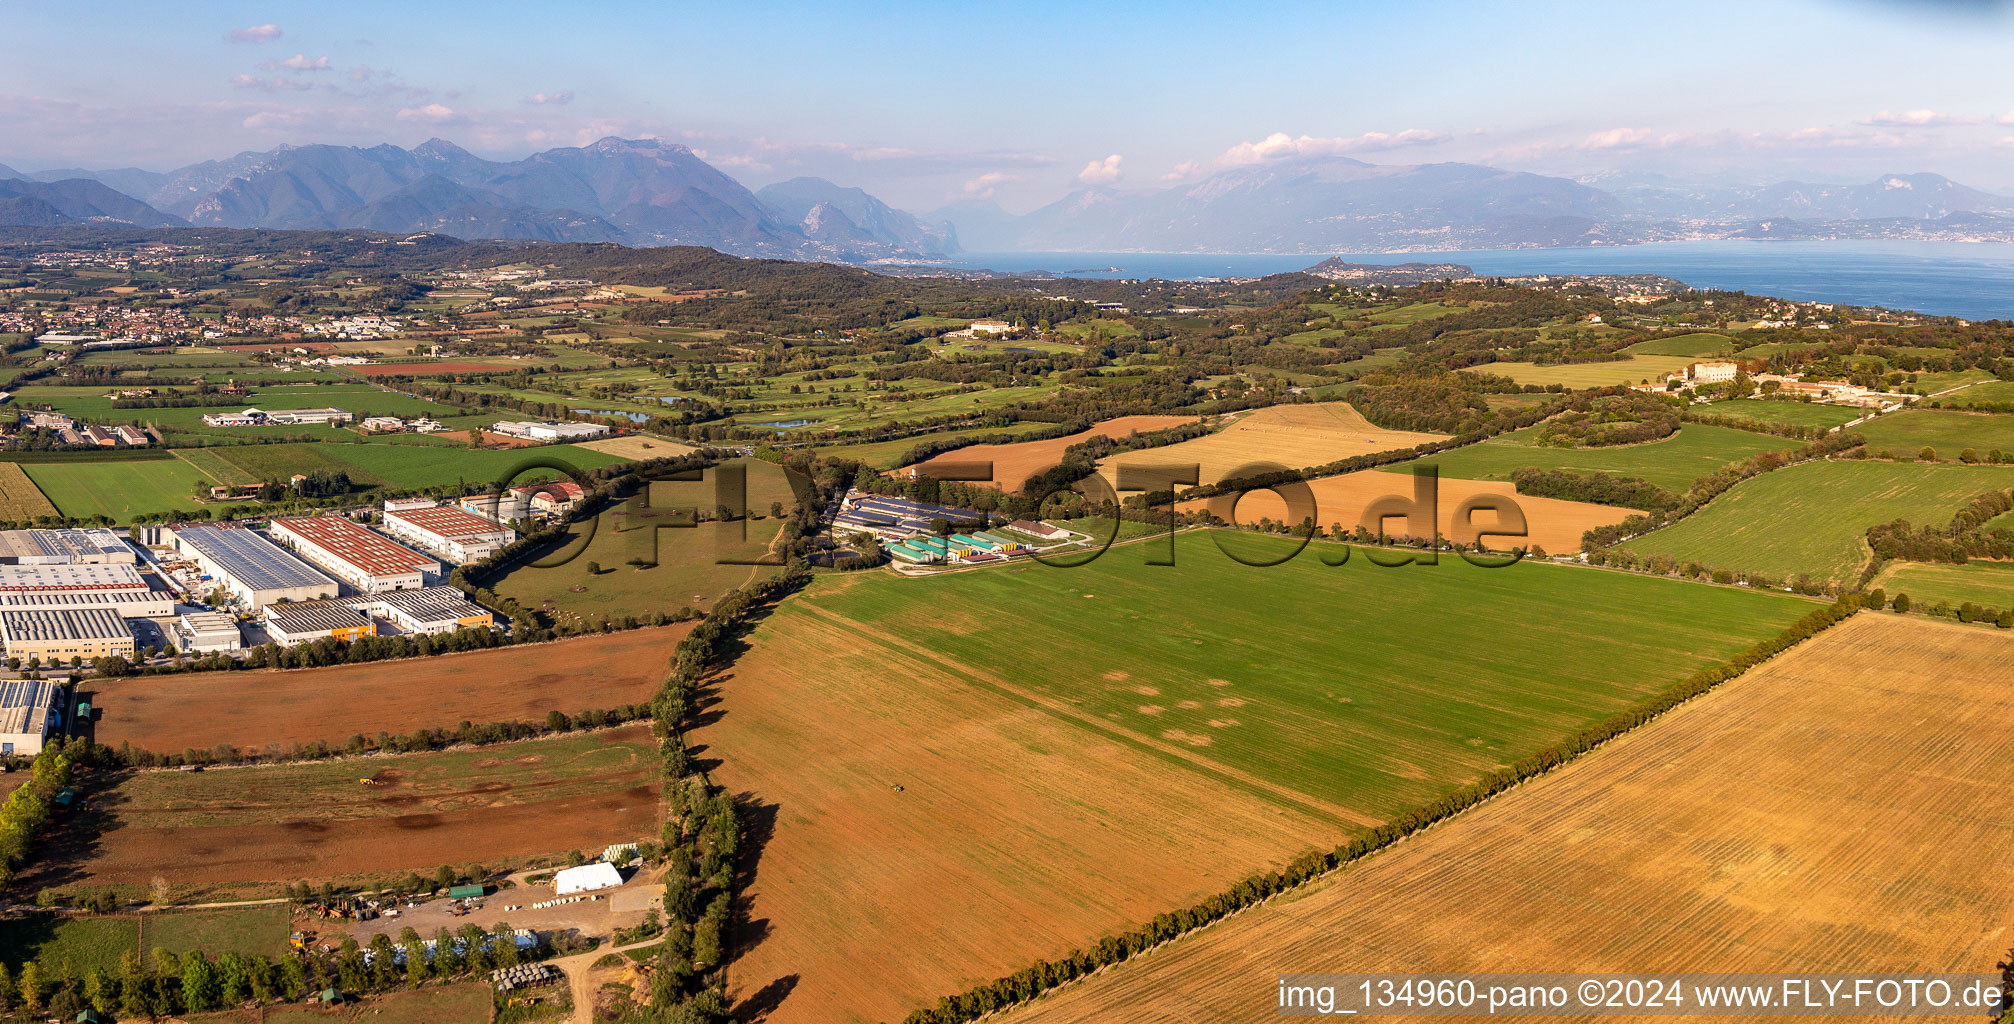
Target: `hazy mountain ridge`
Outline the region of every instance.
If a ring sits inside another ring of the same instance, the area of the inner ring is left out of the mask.
[[[1887,175],[1857,185],[1789,181],[1742,186],[1647,177],[1579,180],[1465,163],[1374,164],[1339,156],[1297,158],[1237,167],[1164,189],[1081,188],[1024,215],[1009,214],[988,198],[965,200],[921,216],[896,209],[863,190],[803,176],[752,191],[681,144],[606,138],[587,146],[554,148],[514,161],[489,161],[440,138],[412,147],[287,146],[189,165],[169,172],[60,170],[12,175],[0,223],[35,225],[88,222],[315,230],[437,231],[461,237],[705,246],[740,255],[853,262],[932,260],[969,246],[982,250],[1315,253],[1561,247],[1696,238],[1888,238],[2014,241],[2014,200],[1925,173]]]
[[[54,185],[81,181],[136,201],[126,217],[132,223],[310,230],[361,228],[392,232],[439,231],[460,237],[619,242],[632,245],[702,245],[745,255],[846,260],[929,257],[956,250],[955,238],[947,225],[928,226],[864,193],[808,178],[844,216],[825,213],[805,230],[804,211],[784,217],[735,180],[704,161],[685,146],[651,140],[603,139],[589,146],[552,149],[515,161],[487,161],[441,138],[413,147],[282,146],[266,153],[243,153],[166,172],[61,170],[33,176]],[[17,203],[9,221],[48,219],[45,210]]]

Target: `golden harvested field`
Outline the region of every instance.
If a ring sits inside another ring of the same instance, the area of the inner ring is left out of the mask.
[[[1359,455],[1406,448],[1443,439],[1446,435],[1388,430],[1374,426],[1346,402],[1266,407],[1243,415],[1215,434],[1170,446],[1122,453],[1101,461],[1100,472],[1108,484],[1117,485],[1116,467],[1123,465],[1199,465],[1199,483],[1212,484],[1231,476],[1235,470],[1255,462],[1268,462],[1296,471]]]
[[[1084,431],[1058,438],[1005,444],[974,445],[941,454],[916,465],[920,467],[978,462],[993,462],[993,485],[1017,492],[1027,478],[1056,465],[1067,448],[1095,436],[1123,438],[1133,433],[1159,430],[1194,422],[1196,417],[1160,415],[1133,415],[1103,421]]]
[[[1623,521],[1633,510],[1610,506],[1518,495],[1512,482],[1444,479],[1438,481],[1437,526],[1442,536],[1452,536],[1453,512],[1468,497],[1479,494],[1513,496],[1526,516],[1527,542],[1498,537],[1484,537],[1486,545],[1502,551],[1529,542],[1552,554],[1578,552],[1585,530]],[[1365,509],[1374,501],[1390,495],[1413,499],[1414,480],[1410,476],[1371,470],[1308,481],[1317,508],[1316,522],[1323,530],[1338,522],[1347,529],[1357,525]],[[1272,491],[1252,491],[1236,503],[1237,522],[1253,523],[1264,517],[1280,521],[1288,517],[1286,502]],[[1478,526],[1496,523],[1494,513],[1478,512],[1473,519]],[[1386,524],[1389,534],[1405,533],[1408,525],[1393,519]],[[1212,506],[1208,500],[1181,503],[1184,511]],[[1220,517],[1225,517],[1220,503],[1215,509]]]
[[[1302,850],[1333,845],[1345,834],[1341,823],[1242,791],[1206,773],[1173,770],[1149,752],[975,686],[922,651],[890,648],[862,638],[850,622],[816,610],[825,589],[799,595],[755,631],[750,649],[720,681],[722,715],[696,732],[699,756],[722,785],[759,803],[748,815],[759,859],[746,895],[745,928],[730,974],[735,1004],[784,981],[787,996],[765,1019],[771,1024],[893,1021],[936,997],[1215,891],[1264,865],[1278,866]]]
[[[578,443],[577,447],[613,455],[627,460],[638,461],[679,456],[698,450],[693,446],[674,441],[642,435],[631,435]]]
[[[2014,734],[2003,728],[2014,708],[2005,667],[2014,657],[2014,638],[1989,629],[1866,613],[1570,765],[1343,872],[1008,1014],[1011,1023],[1273,1020],[1276,976],[1281,971],[1990,972],[2006,954],[2014,911],[2014,862],[2005,855],[2014,814]]]
[[[5,462],[0,464],[0,519],[20,521],[33,519],[39,516],[56,516],[58,512],[17,463]]]

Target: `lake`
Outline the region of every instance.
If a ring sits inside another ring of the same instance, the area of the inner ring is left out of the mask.
[[[1581,248],[1358,254],[1335,254],[1347,261],[1365,263],[1448,262],[1466,264],[1483,275],[1651,273],[1675,278],[1697,288],[1734,290],[1801,300],[1890,307],[1974,319],[2014,319],[2014,244],[1886,241],[1701,241]],[[1032,253],[963,253],[952,265],[1010,272],[1047,271],[1083,277],[1192,279],[1222,276],[1257,276],[1302,270],[1328,257],[1324,254]]]

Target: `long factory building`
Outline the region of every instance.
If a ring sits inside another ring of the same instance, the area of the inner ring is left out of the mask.
[[[133,634],[119,613],[103,607],[69,611],[0,611],[0,640],[4,640],[8,657],[39,658],[44,662],[63,662],[75,657],[87,661],[115,654],[130,658],[134,655],[135,645]]]
[[[265,609],[264,626],[274,641],[287,645],[326,638],[350,640],[377,635],[377,620],[381,618],[403,634],[443,634],[471,628],[489,628],[495,626],[494,613],[470,601],[459,589],[445,585],[414,590],[389,591],[305,604],[274,605]]]
[[[384,528],[394,537],[458,564],[480,559],[517,539],[514,529],[455,508],[440,506],[385,512],[383,518]]]
[[[176,551],[194,562],[245,605],[259,609],[275,603],[319,600],[338,596],[338,583],[250,529],[213,525],[182,526],[173,532]]]
[[[44,679],[0,679],[0,755],[34,756],[40,753],[48,735],[61,719],[56,703],[60,683]]]
[[[138,554],[117,533],[109,529],[87,529],[15,530],[0,531],[0,564],[10,565],[99,564],[136,564]]]
[[[438,576],[442,570],[440,562],[403,546],[347,518],[339,516],[274,518],[269,529],[273,538],[313,564],[360,591],[368,593],[424,588],[429,575]]]

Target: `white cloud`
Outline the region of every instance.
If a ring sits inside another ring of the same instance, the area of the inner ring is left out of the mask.
[[[994,195],[998,186],[1004,183],[1016,180],[1014,176],[999,171],[988,171],[964,182],[961,188],[964,194],[979,198],[986,198]]]
[[[330,59],[326,56],[310,58],[304,54],[298,53],[294,56],[281,60],[267,61],[262,66],[265,70],[272,71],[284,70],[301,71],[321,71],[330,69]]]
[[[281,90],[304,91],[313,88],[309,83],[286,79],[275,79],[243,74],[239,74],[231,77],[228,81],[233,88],[250,89],[267,92],[276,92]]]
[[[231,43],[255,43],[268,42],[280,38],[283,34],[281,27],[275,24],[266,24],[235,29],[225,34],[224,40]]]
[[[1449,133],[1422,129],[1408,129],[1397,133],[1369,132],[1353,137],[1291,137],[1284,133],[1276,132],[1257,142],[1243,142],[1228,149],[1216,162],[1221,166],[1246,166],[1283,159],[1437,144],[1449,140]]]
[[[306,122],[309,112],[298,109],[290,110],[270,110],[257,112],[243,119],[242,127],[252,130],[263,130],[298,127]]]
[[[443,123],[459,119],[455,110],[438,103],[431,103],[423,106],[399,109],[395,117],[402,121],[419,121],[437,123]]]
[[[1123,175],[1122,165],[1123,157],[1118,154],[1112,154],[1102,160],[1091,160],[1076,177],[1078,182],[1090,185],[1102,185],[1117,182]]]
[[[1640,147],[1651,143],[1656,139],[1654,133],[1638,128],[1616,128],[1590,134],[1579,145],[1580,149],[1605,150]]]
[[[1161,180],[1165,182],[1179,181],[1187,178],[1201,170],[1202,165],[1195,161],[1185,161],[1172,167],[1170,171],[1161,176]]]
[[[573,91],[568,90],[563,91],[535,93],[526,98],[525,102],[534,105],[566,105],[571,103],[574,97]]]
[[[1882,127],[1938,127],[1976,123],[1976,121],[1958,117],[1928,109],[1918,109],[1898,113],[1884,110],[1860,122],[1864,125]]]

